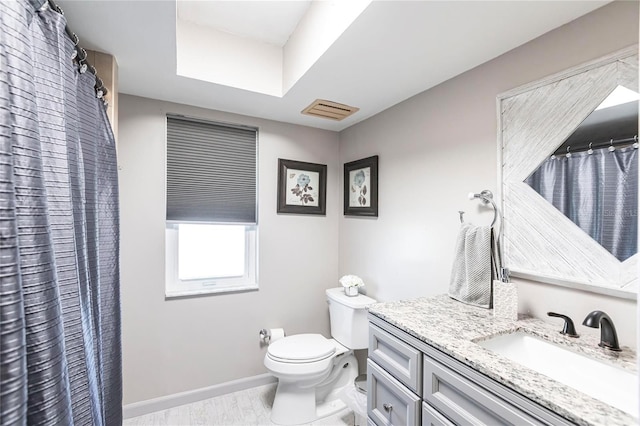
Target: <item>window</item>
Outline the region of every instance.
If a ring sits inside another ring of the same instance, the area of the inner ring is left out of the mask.
[[[257,129],[214,123],[172,115],[167,115],[166,247],[166,297],[257,289],[257,200],[256,191]]]
[[[257,227],[250,225],[229,225],[194,223],[168,223],[166,229],[166,297],[182,296],[257,289],[256,261]]]

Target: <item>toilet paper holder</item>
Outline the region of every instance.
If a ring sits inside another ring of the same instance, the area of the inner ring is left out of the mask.
[[[271,331],[263,328],[259,332],[260,340],[267,344],[269,344],[271,339]]]
[[[283,328],[272,328],[270,329],[264,328],[259,331],[259,335],[261,344],[265,345],[269,345],[276,341],[285,337],[285,332]]]

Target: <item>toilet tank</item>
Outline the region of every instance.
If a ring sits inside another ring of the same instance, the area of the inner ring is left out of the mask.
[[[352,297],[345,294],[343,287],[326,289],[327,300],[329,307],[331,334],[333,338],[346,347],[350,349],[364,349],[368,347],[368,324],[366,307],[376,302],[376,300],[361,294]]]

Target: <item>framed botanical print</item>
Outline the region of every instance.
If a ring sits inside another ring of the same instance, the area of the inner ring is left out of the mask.
[[[355,216],[367,216],[378,217],[378,155],[347,163],[344,166],[344,215]]]
[[[327,169],[326,165],[282,159],[278,159],[278,198],[277,213],[305,214],[326,215],[326,191]]]

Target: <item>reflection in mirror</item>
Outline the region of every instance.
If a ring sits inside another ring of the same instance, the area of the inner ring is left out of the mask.
[[[525,181],[531,187],[607,250],[621,262],[637,253],[638,169],[638,93],[619,85],[581,124],[553,155],[542,163]]]

